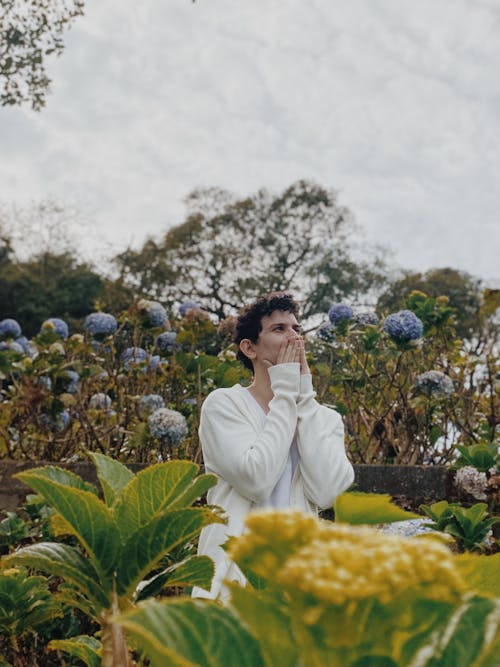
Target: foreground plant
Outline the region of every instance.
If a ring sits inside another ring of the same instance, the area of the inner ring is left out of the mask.
[[[444,532],[453,536],[460,546],[468,550],[472,550],[484,548],[486,539],[493,525],[500,522],[500,517],[489,517],[486,503],[477,503],[469,508],[462,507],[457,503],[449,503],[443,500],[429,506],[421,504],[421,508],[434,522],[428,525],[435,530]]]
[[[68,605],[78,609],[99,624],[103,667],[129,665],[129,654],[121,629],[114,620],[116,615],[132,607],[138,599],[159,593],[166,586],[209,586],[213,573],[213,566],[209,558],[192,556],[164,567],[166,557],[181,553],[185,557],[187,547],[205,525],[222,520],[210,507],[191,507],[217,480],[213,475],[197,475],[198,465],[185,461],[175,461],[152,466],[135,475],[120,463],[100,454],[92,454],[104,495],[104,501],[98,497],[96,488],[69,471],[50,466],[20,473],[18,477],[35,491],[55,512],[54,522],[60,535],[76,537],[77,545],[61,542],[42,542],[22,548],[4,559],[5,565],[21,565],[61,577],[66,584],[59,587],[59,597]],[[87,637],[67,644],[64,649],[81,656],[82,646],[95,660],[101,652]],[[56,642],[52,648],[63,648]]]
[[[45,627],[58,617],[62,617],[62,607],[60,603],[52,594],[49,588],[47,579],[40,576],[30,576],[26,568],[11,568],[0,572],[0,664],[8,664],[1,661],[7,656],[13,660],[13,665],[23,665],[28,664],[23,659],[29,651],[29,645],[36,637],[38,631]]]
[[[250,665],[270,667],[325,667],[460,667],[495,667],[500,646],[500,601],[493,596],[500,594],[498,582],[486,584],[476,575],[487,559],[494,566],[485,568],[490,575],[499,565],[498,558],[467,555],[464,562],[435,537],[408,539],[384,535],[372,528],[324,522],[297,512],[272,512],[253,513],[247,520],[247,533],[231,540],[228,550],[231,557],[257,585],[244,587],[231,583],[231,605],[222,609],[217,603],[197,601],[147,602],[122,617],[121,621],[126,630],[151,659],[152,667],[167,665]],[[206,639],[216,632],[212,641]]]

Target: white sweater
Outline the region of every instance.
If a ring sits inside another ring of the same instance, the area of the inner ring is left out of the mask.
[[[231,388],[217,389],[209,395],[203,404],[199,431],[206,472],[213,473],[219,477],[217,485],[208,492],[207,502],[223,507],[228,517],[228,525],[215,524],[205,527],[200,536],[198,553],[210,556],[215,562],[215,574],[210,593],[196,586],[193,590],[193,597],[225,598],[224,579],[246,582],[243,574],[230,560],[220,546],[228,537],[242,535],[247,514],[260,503],[268,499],[282,474],[295,433],[299,456],[290,491],[290,506],[311,513],[332,506],[334,499],[352,484],[354,477],[353,469],[345,453],[343,424],[340,415],[335,411],[319,404],[315,399],[311,375],[300,375],[300,363],[288,363],[273,366],[269,370],[274,397],[269,404],[269,410],[264,425],[257,409],[250,405],[243,392],[248,391],[238,384]]]

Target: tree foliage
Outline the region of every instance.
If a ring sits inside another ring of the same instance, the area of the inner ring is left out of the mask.
[[[42,322],[49,317],[58,316],[74,322],[88,314],[93,308],[94,302],[102,292],[104,280],[91,267],[83,263],[79,264],[75,257],[68,253],[58,254],[45,253],[25,262],[3,262],[0,266],[0,312],[3,317],[14,317],[20,324],[28,336],[34,335],[39,329]]]
[[[466,272],[447,267],[433,269],[424,273],[414,272],[406,272],[402,278],[393,282],[379,298],[378,303],[378,309],[386,311],[394,311],[404,307],[405,302],[411,292],[417,290],[426,293],[429,297],[448,296],[450,307],[455,308],[456,328],[457,334],[463,338],[468,338],[478,331],[479,311],[481,304],[481,281],[473,277]]]
[[[0,98],[2,106],[30,104],[32,109],[38,111],[44,107],[46,95],[49,91],[51,81],[46,72],[45,59],[52,54],[60,55],[64,48],[62,35],[76,17],[82,15],[84,10],[84,0],[2,0],[0,11]]]
[[[260,293],[276,290],[291,290],[301,299],[305,318],[328,308],[332,301],[346,297],[357,298],[384,281],[383,264],[380,258],[370,263],[366,260],[355,261],[353,236],[357,228],[348,209],[339,205],[336,192],[306,181],[298,181],[276,196],[264,189],[244,199],[238,199],[226,191],[215,188],[195,191],[187,198],[188,212],[185,222],[171,229],[159,243],[149,238],[138,252],[130,248],[116,258],[121,276],[139,292],[170,303],[187,298],[196,300],[208,311],[222,319]]]

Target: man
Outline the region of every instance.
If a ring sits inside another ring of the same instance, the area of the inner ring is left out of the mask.
[[[222,582],[226,579],[245,583],[245,578],[237,566],[231,562],[221,547],[229,535],[242,535],[246,516],[254,509],[292,507],[310,513],[332,506],[334,499],[351,485],[354,477],[353,469],[345,454],[343,424],[339,413],[316,402],[298,319],[298,304],[290,294],[272,293],[261,297],[242,311],[237,319],[235,337],[238,348],[238,357],[253,373],[253,380],[249,387],[236,386],[214,390],[203,403],[199,432],[206,471],[218,475],[218,484],[208,492],[208,503],[222,506],[228,514],[228,525],[215,524],[204,528],[200,537],[198,553],[210,556],[215,561],[215,574],[210,593],[198,588],[193,589],[193,596],[225,599],[228,593]]]

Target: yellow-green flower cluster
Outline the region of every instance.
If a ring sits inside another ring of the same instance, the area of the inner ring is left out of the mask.
[[[338,605],[375,597],[383,605],[408,592],[420,598],[452,603],[465,591],[465,584],[453,560],[453,555],[439,540],[430,538],[416,540],[384,534],[373,528],[326,522],[298,512],[263,512],[251,514],[247,522],[248,532],[231,544],[230,555],[235,561],[249,563],[256,574],[291,592],[300,591],[326,603]]]

